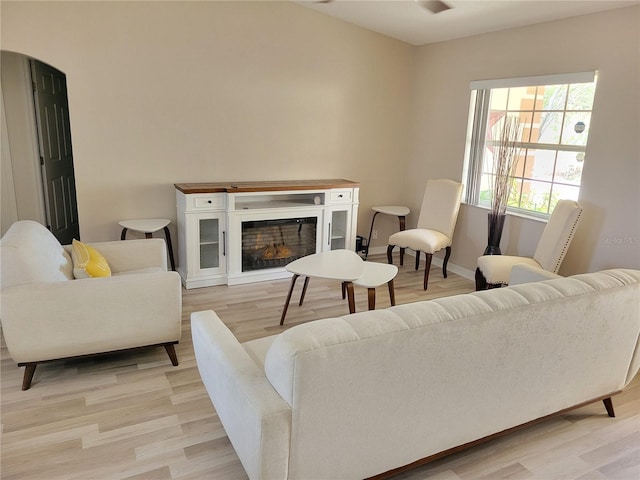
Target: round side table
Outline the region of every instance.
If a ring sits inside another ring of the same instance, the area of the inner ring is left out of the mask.
[[[170,232],[168,228],[170,221],[169,219],[137,219],[133,220],[125,220],[119,221],[119,225],[123,227],[121,234],[121,240],[125,240],[127,229],[145,234],[145,238],[152,238],[153,233],[162,229],[164,230],[170,262],[171,269],[175,271],[175,265],[171,241]]]
[[[405,206],[373,206],[372,209],[375,212],[373,216],[365,254],[365,260],[367,259],[369,251],[374,224],[376,216],[380,213],[395,216],[397,216],[399,221],[399,230],[404,232],[406,225],[406,215],[410,214],[410,209]],[[400,249],[400,264],[403,265],[404,249]]]

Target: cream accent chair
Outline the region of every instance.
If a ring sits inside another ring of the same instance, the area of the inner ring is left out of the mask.
[[[528,257],[501,255],[487,255],[478,258],[476,274],[476,290],[498,287],[508,284],[512,267],[517,264],[524,264],[547,271],[553,274],[557,274],[572,240],[583,210],[578,203],[572,200],[559,200],[545,228],[532,258]]]
[[[444,278],[447,278],[446,266],[451,253],[451,244],[460,206],[462,191],[462,184],[448,179],[428,180],[426,187],[418,221],[416,228],[398,232],[390,236],[388,241],[387,256],[389,265],[393,263],[392,254],[393,249],[397,246],[402,250],[408,248],[416,251],[415,270],[419,269],[420,252],[424,252],[426,262],[423,285],[425,291],[427,290],[429,273],[433,254],[441,250],[446,249],[442,270]],[[400,265],[404,264],[400,255]]]
[[[11,358],[25,368],[22,390],[29,389],[37,364],[48,361],[147,346],[164,346],[173,365],[178,364],[174,346],[181,338],[181,284],[179,274],[167,271],[165,240],[159,238],[97,243],[90,244],[106,258],[112,271],[112,277],[74,279],[70,246],[62,246],[49,230],[39,223],[31,221],[18,221],[11,226],[0,242],[1,276],[1,320],[4,338]]]

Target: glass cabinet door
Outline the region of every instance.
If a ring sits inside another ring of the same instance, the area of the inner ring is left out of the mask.
[[[199,221],[199,269],[219,268],[220,264],[220,218],[201,218]]]
[[[328,236],[328,247],[330,250],[350,248],[349,230],[351,219],[350,221],[351,212],[350,208],[344,209],[345,208],[331,210],[329,215]]]

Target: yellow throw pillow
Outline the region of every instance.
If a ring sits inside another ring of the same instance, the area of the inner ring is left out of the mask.
[[[72,243],[73,274],[76,279],[98,277],[107,277],[111,276],[111,271],[107,261],[101,254],[92,247],[74,239]]]

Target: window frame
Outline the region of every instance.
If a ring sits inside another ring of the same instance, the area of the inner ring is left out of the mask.
[[[508,78],[474,81],[470,83],[471,96],[467,129],[467,145],[465,151],[465,157],[463,175],[466,179],[465,196],[465,203],[483,208],[489,207],[480,198],[483,170],[488,120],[491,110],[491,90],[496,89],[594,83],[597,88],[597,71],[564,74]],[[554,161],[554,174],[550,180],[543,181],[550,184],[550,193],[554,186],[570,185],[555,181],[555,168],[557,164],[557,152],[574,152],[587,154],[588,138],[584,146],[580,145],[554,144],[527,141],[518,143],[524,150],[543,150],[556,152],[556,157]],[[507,212],[516,215],[546,220],[552,212],[552,208],[546,213],[508,205]],[[563,125],[566,118],[566,114],[575,111],[567,107],[569,87],[562,110],[552,110],[563,113]],[[590,113],[593,118],[593,106],[595,102],[595,91]],[[514,178],[524,181],[524,177],[516,176]],[[532,113],[541,111],[532,107]],[[582,187],[582,178],[580,182],[578,189]],[[518,113],[529,110],[523,109]]]

